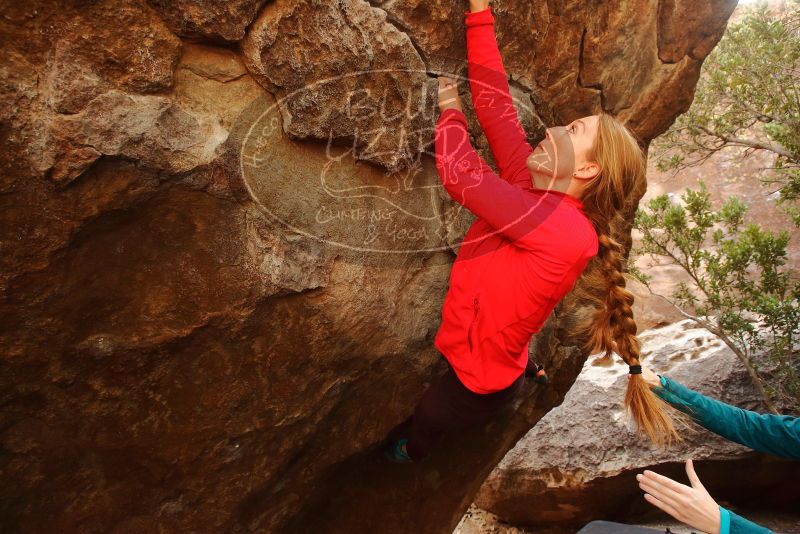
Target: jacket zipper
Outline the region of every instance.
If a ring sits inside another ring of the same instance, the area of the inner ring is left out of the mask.
[[[467,339],[470,352],[472,352],[473,349],[471,337],[472,332],[477,316],[479,309],[479,305],[478,298],[476,295],[473,299],[473,305],[474,311],[472,320],[469,327],[468,332]]]

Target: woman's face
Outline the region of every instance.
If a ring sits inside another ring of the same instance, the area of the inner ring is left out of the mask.
[[[589,153],[596,138],[599,122],[599,115],[592,115],[575,120],[565,127],[571,137],[574,149],[575,161],[575,171],[579,177],[591,177],[600,169],[590,169],[591,163],[596,167],[596,163],[589,161]]]
[[[538,144],[528,158],[527,164],[533,176],[534,184],[538,187],[549,188],[549,184],[553,179],[590,178],[596,175],[600,170],[598,164],[589,160],[589,153],[596,137],[599,123],[599,115],[592,115],[577,119],[565,126],[549,128],[543,141]]]

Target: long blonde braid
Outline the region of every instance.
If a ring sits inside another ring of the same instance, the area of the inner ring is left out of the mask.
[[[600,113],[597,138],[588,157],[601,166],[601,171],[585,189],[582,198],[585,212],[597,231],[599,243],[598,254],[584,273],[582,296],[594,304],[595,310],[578,327],[579,334],[586,340],[582,349],[591,354],[603,351],[607,357],[614,351],[630,366],[640,365],[640,344],[636,336],[637,326],[633,316],[634,295],[626,289],[625,266],[625,250],[621,243],[612,236],[612,227],[619,228],[624,226],[625,216],[631,217],[631,199],[646,186],[646,156],[639,142],[623,123],[610,114]],[[675,423],[686,424],[685,416],[655,395],[640,374],[631,374],[623,403],[633,417],[638,431],[660,446],[682,440]]]

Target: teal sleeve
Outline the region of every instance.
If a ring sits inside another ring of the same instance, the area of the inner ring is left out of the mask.
[[[730,515],[729,511],[725,508],[719,505],[720,515],[720,527],[719,534],[730,534]]]
[[[654,393],[678,409],[689,415],[703,427],[725,438],[758,451],[790,458],[800,458],[800,418],[787,415],[763,414],[745,410],[712,399],[690,389],[676,381],[664,376],[660,376],[661,386],[653,389]]]
[[[729,534],[773,534],[771,530],[750,521],[738,515],[731,511],[725,510],[729,515]],[[723,533],[722,527],[719,534]]]

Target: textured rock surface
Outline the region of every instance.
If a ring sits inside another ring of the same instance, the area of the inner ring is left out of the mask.
[[[412,409],[425,386],[445,365],[432,346],[454,252],[471,216],[445,199],[431,161],[435,75],[444,67],[464,74],[463,6],[452,2],[276,1],[32,1],[0,4],[0,272],[0,446],[3,531],[289,531],[304,530],[439,532],[453,528],[490,470],[516,441],[566,394],[585,361],[568,334],[581,304],[568,297],[533,344],[537,358],[554,372],[554,386],[542,392],[530,387],[518,406],[463,442],[413,469],[380,464],[371,447]],[[500,40],[531,141],[538,141],[544,128],[601,108],[620,113],[647,142],[689,104],[702,55],[720,36],[733,2],[717,0],[689,26],[676,25],[693,6],[677,3],[668,11],[652,3],[630,3],[614,13],[606,2],[527,3],[520,0],[498,7]],[[310,221],[319,236],[289,229],[275,214],[314,214],[324,200],[337,209]],[[372,248],[340,246],[341,236],[365,240]],[[354,70],[388,70],[353,78]],[[473,119],[476,144],[486,146]],[[630,191],[634,204],[645,188]],[[249,142],[262,152],[246,152]]]
[[[433,82],[425,75],[425,66],[408,36],[386,21],[386,13],[361,0],[343,0],[336,2],[308,0],[304,1],[279,1],[267,6],[253,25],[243,42],[244,56],[253,75],[281,99],[284,130],[294,138],[326,138],[351,140],[361,158],[378,163],[391,171],[404,167],[431,142],[429,124],[434,95]],[[386,129],[390,124],[393,132],[388,136]],[[360,72],[372,72],[369,76],[359,75]]]
[[[190,38],[208,38],[212,40],[227,41],[238,41],[244,37],[246,29],[255,17],[258,9],[267,0],[227,0],[223,2],[216,2],[205,0],[148,0],[149,4],[161,13],[165,21],[177,35]]]
[[[157,93],[168,89],[173,83],[173,75],[179,56],[181,43],[152,10],[134,1],[107,0],[79,7],[73,16],[60,19],[59,38],[55,41],[44,73],[46,86],[43,90],[48,106],[59,113],[76,113],[94,98],[113,88],[133,93]]]
[[[770,504],[796,502],[797,492],[792,481],[800,474],[800,464],[755,453],[699,427],[686,434],[685,442],[666,450],[656,448],[637,439],[631,432],[621,407],[626,379],[624,365],[606,366],[587,361],[583,372],[560,406],[549,413],[514,447],[486,480],[476,500],[476,505],[498,515],[502,520],[519,525],[582,525],[593,519],[629,520],[654,509],[643,501],[634,475],[657,465],[657,471],[684,482],[686,477],[682,464],[687,458],[695,458],[697,471],[704,484],[718,500],[753,505],[757,502]],[[651,366],[695,390],[734,405],[757,411],[765,411],[743,368],[734,355],[716,336],[694,326],[688,319],[664,327],[639,332],[643,353]]]

